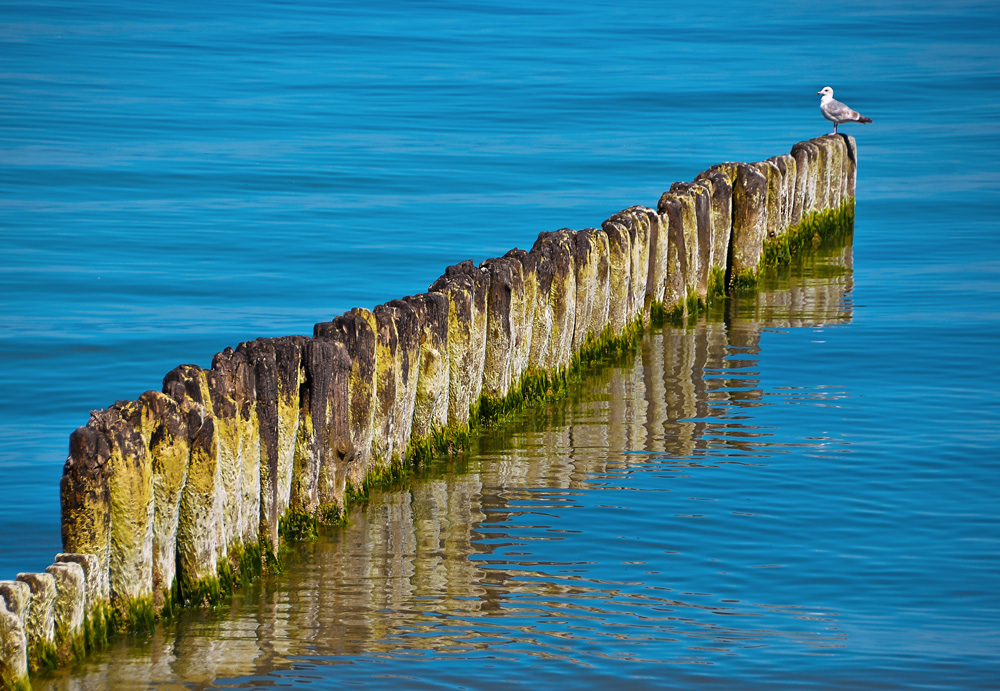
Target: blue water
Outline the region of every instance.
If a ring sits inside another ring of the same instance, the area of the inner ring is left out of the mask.
[[[0,578],[44,568],[59,549],[58,482],[70,432],[87,421],[88,412],[158,387],[164,373],[183,361],[208,366],[213,353],[247,338],[310,332],[314,321],[425,289],[449,264],[530,246],[539,231],[592,226],[632,203],[654,205],[663,190],[722,160],[760,160],[827,131],[815,92],[825,85],[875,123],[842,129],[858,137],[860,161],[848,318],[827,326],[766,326],[747,366],[768,406],[741,408],[742,425],[766,429],[782,443],[757,450],[752,473],[699,473],[683,497],[701,497],[700,511],[665,509],[667,515],[708,512],[715,520],[670,520],[671,550],[686,555],[654,578],[633,571],[615,578],[768,607],[802,607],[838,622],[821,655],[798,641],[799,615],[772,615],[758,644],[685,658],[687,640],[642,647],[643,663],[627,660],[631,641],[642,641],[646,607],[627,598],[603,617],[617,634],[568,644],[548,668],[549,641],[519,639],[500,664],[510,683],[597,687],[630,677],[632,686],[686,687],[730,678],[741,686],[994,688],[1000,675],[1000,365],[995,354],[1000,343],[1000,10],[995,3],[747,3],[674,7],[655,2],[392,3],[225,3],[208,1],[143,7],[136,3],[0,2]],[[662,463],[629,472],[627,495],[584,482],[573,499],[544,509],[551,524],[582,531],[570,540],[529,542],[531,563],[597,562],[587,577],[604,581],[614,564],[643,560],[641,547],[613,543],[663,538],[656,505],[633,498],[662,491]],[[347,646],[361,662],[347,667],[316,653],[250,684],[356,681],[378,689],[404,672],[429,687],[485,686],[499,679],[477,657],[445,654],[443,640],[422,632],[426,645]],[[572,642],[571,627],[552,604],[518,609],[518,616]],[[612,465],[642,446],[607,446]],[[711,559],[727,561],[739,576],[719,576]],[[731,515],[761,514],[751,532]],[[543,498],[528,476],[516,491]],[[473,620],[478,635],[488,634],[490,621]]]

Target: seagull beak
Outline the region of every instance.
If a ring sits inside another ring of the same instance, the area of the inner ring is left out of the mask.
[[[817,94],[818,95],[822,94],[823,93],[822,91],[818,91]]]

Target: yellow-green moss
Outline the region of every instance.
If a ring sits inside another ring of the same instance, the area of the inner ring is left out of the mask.
[[[22,677],[14,679],[8,671],[4,667],[0,667],[0,688],[7,689],[11,691],[31,691],[31,685],[27,678]]]
[[[235,588],[236,578],[233,567],[229,559],[224,559],[219,561],[217,568],[218,579],[221,596],[230,596]]]
[[[725,290],[725,272],[724,268],[716,266],[711,269],[707,289],[706,306],[710,308],[724,301],[726,295]]]
[[[58,650],[55,642],[42,640],[38,640],[28,644],[28,655],[29,669],[31,674],[53,670],[60,664]]]
[[[238,587],[244,587],[267,571],[272,564],[276,564],[278,560],[273,551],[263,540],[246,544],[234,542],[229,548],[227,557],[219,560],[215,575],[196,580],[180,577],[177,601],[185,606],[217,605],[226,597],[230,596]]]
[[[261,551],[262,559],[262,573],[273,574],[279,574],[283,572],[284,566],[280,555],[280,551],[275,549],[275,545],[267,534],[261,534],[258,543]]]
[[[279,520],[279,536],[282,541],[301,541],[317,538],[317,528],[317,516],[295,509],[289,508]]]
[[[86,648],[85,633],[82,627],[76,631],[70,631],[65,624],[61,624],[57,627],[55,638],[59,661],[63,663],[70,661],[83,659],[86,654]]]
[[[214,606],[220,603],[222,599],[222,588],[218,577],[214,575],[199,579],[181,579],[180,596],[180,602],[185,606],[194,607],[206,605]]]
[[[760,265],[756,270],[747,269],[736,274],[731,279],[731,292],[737,294],[754,293],[758,288],[762,272],[789,264],[796,257],[807,251],[818,249],[822,244],[832,241],[838,241],[853,232],[855,200],[851,197],[836,208],[813,212],[803,217],[800,222],[778,237],[767,239],[764,244],[762,252]]]
[[[482,395],[470,408],[469,424],[434,426],[429,435],[410,440],[403,458],[394,455],[390,463],[377,465],[369,469],[361,483],[347,481],[342,502],[321,505],[315,514],[287,511],[280,521],[280,535],[284,541],[296,541],[316,538],[320,524],[333,525],[346,523],[350,507],[367,503],[373,491],[407,486],[416,470],[438,457],[452,455],[469,448],[472,435],[479,429],[496,425],[524,409],[527,405],[561,396],[583,368],[597,361],[620,356],[631,351],[644,332],[643,322],[640,315],[631,321],[621,334],[615,334],[610,324],[599,334],[589,338],[568,365],[551,372],[536,368],[529,369],[505,396]]]
[[[605,327],[601,332],[588,338],[574,357],[570,367],[574,374],[578,373],[581,368],[605,359],[618,357],[632,350],[634,346],[641,338],[645,330],[641,314],[627,324],[620,334],[615,334],[610,325]]]
[[[793,258],[805,251],[818,249],[825,242],[841,239],[853,231],[855,202],[851,197],[839,207],[809,214],[784,234],[766,241],[763,248],[762,263],[765,268],[772,268],[790,263]]]
[[[179,604],[176,600],[176,587],[169,589],[164,589],[163,594],[163,604],[158,613],[159,618],[165,620],[171,620],[176,613]],[[174,584],[176,584],[177,579],[174,577]]]
[[[246,587],[251,582],[263,574],[265,565],[263,550],[259,541],[255,542],[251,541],[247,543],[238,543],[231,548],[230,555],[230,561],[234,566],[235,576],[238,580],[238,587]]]
[[[666,309],[664,303],[660,300],[653,300],[649,306],[649,313],[650,325],[655,328],[663,325],[666,317]]]
[[[352,506],[356,504],[362,504],[368,501],[372,490],[377,489],[387,489],[398,486],[404,486],[411,473],[413,465],[402,461],[395,456],[391,463],[369,469],[360,485],[349,481],[346,486],[343,504],[344,513]]]
[[[553,372],[534,368],[528,370],[521,378],[518,384],[502,397],[483,395],[474,407],[470,419],[474,421],[474,427],[487,427],[502,422],[532,403],[558,398],[564,393],[570,382],[577,378],[582,368],[590,365],[596,361],[619,356],[631,350],[644,332],[643,320],[641,315],[627,323],[621,334],[615,334],[612,326],[608,325],[599,334],[590,336],[565,366],[560,367]]]
[[[758,271],[748,269],[735,274],[732,278],[731,292],[737,294],[751,293],[757,290],[759,283]]]
[[[123,613],[123,620],[125,627],[129,632],[139,634],[149,634],[154,630],[157,617],[152,595],[132,599],[128,602]]]
[[[191,579],[183,571],[178,574],[173,588],[166,598],[167,603],[159,614],[159,618],[171,618],[176,606],[216,606],[238,588],[247,586],[266,572],[281,570],[281,563],[269,538],[262,534],[257,540],[244,543],[236,540],[229,546],[227,556],[218,560],[215,574],[201,579]],[[290,511],[281,519],[281,529],[286,534],[302,535],[307,530],[315,536],[315,518],[301,515]],[[290,529],[289,520],[295,527]]]
[[[653,304],[650,310],[650,324],[654,327],[660,327],[667,323],[677,326],[681,326],[694,320],[712,304],[717,303],[717,298],[713,295],[710,303],[700,297],[695,293],[689,291],[685,299],[675,304],[668,311],[665,305],[660,302]]]
[[[343,525],[351,507],[367,503],[373,491],[407,486],[418,469],[440,456],[450,456],[469,448],[472,435],[480,428],[496,425],[522,410],[527,405],[561,396],[583,368],[599,360],[620,356],[631,351],[644,332],[641,315],[629,323],[621,334],[615,334],[609,325],[598,335],[590,337],[568,365],[551,372],[536,368],[529,369],[505,396],[482,395],[470,408],[468,424],[434,426],[428,435],[410,440],[403,458],[394,455],[390,463],[370,467],[361,483],[347,481],[342,502],[321,505],[315,514],[287,511],[280,521],[280,534],[283,541],[309,540],[317,537],[319,525]]]
[[[341,525],[346,524],[346,514],[342,505],[337,503],[323,503],[318,508],[316,523],[321,523],[325,525]]]
[[[87,651],[105,647],[109,641],[120,629],[120,619],[107,602],[100,602],[93,606],[85,616],[83,626],[84,641]]]

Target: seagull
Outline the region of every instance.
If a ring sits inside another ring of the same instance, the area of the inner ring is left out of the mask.
[[[837,125],[846,122],[873,123],[871,119],[861,115],[843,103],[833,98],[833,88],[826,86],[816,94],[822,95],[820,106],[821,113],[827,120],[834,123],[834,134],[837,134]]]

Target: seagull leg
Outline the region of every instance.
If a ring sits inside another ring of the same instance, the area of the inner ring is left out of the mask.
[[[834,125],[834,134],[837,134],[837,129],[838,123],[835,122]]]

